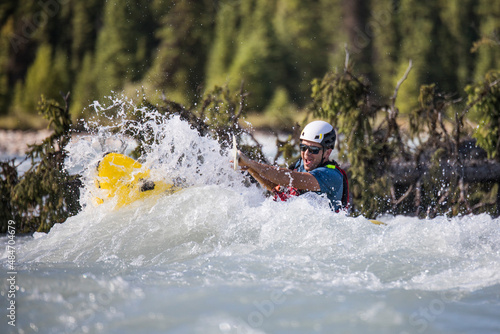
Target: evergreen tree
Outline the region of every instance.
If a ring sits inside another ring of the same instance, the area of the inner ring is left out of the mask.
[[[276,12],[273,19],[273,25],[279,45],[280,51],[283,55],[281,60],[284,64],[284,80],[281,84],[287,89],[292,100],[301,105],[309,103],[310,82],[316,77],[323,75],[328,69],[328,39],[321,26],[321,6],[317,3],[306,2],[299,0],[278,0],[276,6]]]
[[[106,95],[113,91],[121,90],[126,82],[130,82],[140,79],[144,71],[147,67],[146,56],[147,54],[148,40],[152,36],[148,32],[152,31],[148,4],[142,4],[136,1],[130,0],[111,0],[106,2],[104,9],[104,13],[103,26],[99,33],[97,41],[95,59],[95,74],[97,79],[96,83],[97,91],[102,95]]]
[[[169,97],[182,103],[193,102],[199,88],[204,82],[205,69],[207,56],[212,45],[213,25],[216,8],[213,1],[205,0],[193,2],[188,0],[172,1],[157,1],[153,4],[153,8],[158,10],[157,19],[161,25],[156,32],[156,36],[159,40],[159,44],[154,53],[154,61],[143,82],[143,86],[166,91]]]
[[[25,84],[17,86],[16,97],[17,103],[21,110],[30,114],[35,114],[40,96],[43,95],[47,98],[58,98],[61,92],[63,93],[69,91],[69,77],[67,57],[63,50],[59,50],[53,55],[51,46],[47,44],[42,44],[38,50],[36,58],[34,62],[30,67],[27,74]]]
[[[9,42],[7,35],[13,33],[13,21],[11,17],[5,24],[1,24],[0,27],[2,27],[0,37],[0,115],[7,114],[8,108],[11,101],[11,90],[9,86],[9,51],[10,47]],[[4,14],[0,10],[0,18],[1,20]]]
[[[65,50],[58,49],[55,54],[53,62],[51,68],[51,75],[52,87],[50,87],[50,92],[49,96],[56,98],[61,95],[65,95],[70,89],[70,74],[68,61],[68,57]]]
[[[496,1],[479,0],[476,11],[479,18],[479,31],[480,39],[477,41],[472,49],[473,52],[477,52],[477,61],[475,67],[475,78],[477,81],[481,80],[489,70],[493,69],[500,70],[500,9]]]
[[[462,90],[465,85],[473,80],[472,76],[474,56],[469,51],[472,44],[477,38],[477,33],[474,29],[477,20],[474,12],[474,8],[476,1],[470,0],[441,0],[441,8],[440,17],[450,36],[443,36],[439,42],[441,45],[438,50],[438,55],[442,57],[441,64],[446,66],[450,92],[458,92]]]
[[[209,59],[220,68],[227,68],[226,73],[217,75],[218,80],[207,76],[207,86],[228,84],[234,90],[244,81],[245,89],[252,93],[248,98],[248,105],[250,109],[262,110],[267,104],[272,96],[274,88],[284,81],[285,67],[283,61],[283,55],[278,43],[272,23],[272,19],[275,12],[275,1],[252,0],[244,2],[225,4],[233,7],[232,14],[236,17],[230,17],[230,13],[226,8],[228,16],[218,15],[216,24],[224,26],[228,30],[232,24],[236,25],[232,29],[237,31],[236,35],[229,38],[218,29],[215,44],[222,51],[221,58],[215,49]],[[225,46],[226,42],[236,46]],[[212,67],[210,62],[208,68]]]
[[[466,2],[461,0],[459,5],[454,1],[443,1],[437,3],[435,7],[430,6],[435,12],[428,18],[432,23],[431,35],[429,36],[430,48],[430,53],[426,55],[425,63],[427,68],[423,75],[421,84],[427,84],[436,83],[438,90],[445,92],[457,92],[462,88],[458,85],[459,81],[458,73],[461,67],[464,71],[462,55],[468,54],[465,48],[461,48],[461,43],[455,39],[454,34],[466,35],[463,30],[458,28],[464,23],[461,16],[461,9],[466,8]]]
[[[89,116],[91,110],[87,109],[91,102],[97,98],[97,92],[95,88],[96,84],[96,78],[94,70],[93,72],[94,61],[92,53],[88,52],[85,56],[80,70],[73,86],[73,90],[72,103],[70,107],[70,113],[73,119],[79,118],[82,116]]]
[[[343,14],[343,24],[345,28],[347,37],[347,46],[350,51],[353,62],[356,63],[361,73],[362,73],[366,76],[370,77],[372,73],[371,59],[372,49],[372,43],[371,28],[368,24],[370,17],[370,2],[361,0],[353,0],[349,1],[344,1],[341,6]]]
[[[242,22],[236,42],[239,47],[235,53],[228,75],[233,86],[239,85],[238,79],[244,80],[246,89],[252,93],[248,100],[250,109],[262,110],[267,104],[271,98],[275,87],[284,81],[284,70],[283,55],[278,45],[277,39],[271,22],[275,11],[275,1],[256,0],[242,3],[241,8]]]
[[[61,49],[68,54],[71,50],[72,30],[64,27],[71,27],[72,11],[70,2],[61,0],[40,0],[35,2],[36,4],[36,11],[33,15],[33,20],[39,14],[45,22],[40,24],[38,28],[40,35],[38,39],[39,43],[48,43],[53,46],[53,49]]]
[[[101,13],[105,2],[101,0],[88,0],[86,1],[78,1],[70,3],[71,4],[73,13],[71,23],[72,32],[71,47],[71,52],[72,56],[70,65],[73,72],[77,73],[83,71],[82,62],[89,51],[93,51],[96,44],[98,30],[102,17]]]
[[[349,40],[348,31],[345,25],[345,9],[343,6],[344,1],[340,0],[320,0],[318,5],[320,30],[321,29],[326,40],[326,50],[328,53],[328,60],[327,65],[329,70],[336,68],[344,64],[345,56],[345,46],[352,52],[354,47]],[[318,76],[319,77],[323,76],[326,71]]]
[[[290,99],[288,95],[288,91],[283,87],[278,87],[275,92],[272,98],[267,106],[265,110],[266,119],[271,123],[266,125],[276,129],[280,129],[285,131],[289,131],[292,126],[294,126],[294,120],[293,115],[294,111],[293,107],[290,102]]]
[[[495,2],[483,0],[440,0],[426,4],[415,0],[344,1],[340,0],[320,0],[307,2],[296,0],[219,0],[155,0],[145,3],[134,0],[46,1],[7,0],[0,2],[0,114],[25,108],[34,111],[38,97],[29,97],[25,104],[28,94],[46,93],[58,98],[59,90],[71,90],[65,82],[73,84],[72,97],[82,96],[80,108],[72,104],[73,113],[92,100],[115,90],[141,85],[165,91],[169,97],[183,103],[196,101],[201,88],[206,90],[229,83],[232,90],[238,90],[243,79],[247,91],[251,93],[247,100],[250,108],[265,109],[278,87],[284,88],[290,100],[302,106],[308,102],[310,81],[333,67],[342,67],[345,59],[344,45],[349,50],[351,59],[360,73],[368,77],[371,89],[380,96],[391,96],[396,83],[407,68],[408,60],[413,59],[413,69],[399,92],[398,103],[404,112],[416,106],[420,85],[435,83],[438,92],[462,92],[462,87],[474,79],[479,80],[491,69],[499,69],[499,8]],[[46,68],[57,69],[56,74],[47,78]],[[87,87],[85,92],[74,92],[77,87]]]
[[[26,77],[25,84],[20,87],[24,87],[16,93],[17,99],[21,99],[19,107],[24,111],[31,114],[36,114],[37,105],[40,95],[50,96],[50,98],[55,97],[51,90],[53,86],[53,77],[51,72],[52,68],[52,49],[50,45],[46,44],[42,44],[39,48],[34,62],[29,68]]]
[[[0,67],[0,76],[4,82],[7,81],[7,86],[1,90],[12,96],[12,98],[8,97],[4,100],[6,104],[0,113],[7,113],[16,110],[18,111],[23,109],[22,96],[23,83],[26,79],[27,71],[29,67],[35,59],[37,48],[38,26],[34,20],[35,16],[33,14],[36,9],[36,3],[28,0],[21,0],[17,1],[7,0],[0,3],[0,31],[2,43],[5,48],[0,47],[0,58],[6,59],[5,67]]]
[[[379,95],[387,97],[392,96],[394,89],[394,82],[393,78],[397,76],[397,65],[400,59],[399,52],[399,46],[403,37],[399,31],[398,22],[398,9],[394,4],[394,0],[380,0],[372,2],[372,10],[371,15],[365,26],[365,31],[366,35],[372,38],[373,57],[372,62],[373,67],[371,79],[374,87]],[[401,61],[408,63],[408,58]]]
[[[12,13],[15,11],[18,0],[5,0],[0,3],[0,27],[3,27],[12,17]]]
[[[467,86],[465,90],[468,96],[469,103],[471,103],[473,111],[476,113],[478,120],[478,125],[475,130],[474,137],[477,138],[478,145],[485,149],[489,157],[494,159],[500,163],[500,86],[498,83],[500,80],[500,71],[490,70],[480,82]]]
[[[223,2],[220,5],[215,22],[213,43],[207,58],[206,76],[205,80],[207,88],[213,87],[213,86],[226,84],[228,79],[227,74],[232,62],[232,58],[238,47],[236,42],[238,31],[239,21],[240,23],[239,7],[230,2]]]
[[[24,99],[23,96],[23,84],[21,80],[20,80],[15,83],[15,85],[13,89],[13,94],[12,101],[10,106],[9,111],[15,114],[20,114],[24,111],[23,106]]]
[[[407,112],[417,106],[419,93],[420,85],[430,83],[434,71],[440,71],[436,68],[432,68],[432,65],[437,65],[435,49],[437,42],[436,30],[442,28],[438,20],[438,7],[436,3],[423,3],[417,0],[402,0],[398,12],[398,25],[402,36],[399,59],[397,67],[396,75],[393,79],[393,86],[396,86],[396,82],[402,77],[408,65],[408,60],[411,59],[413,63],[413,69],[405,83],[401,87],[398,97],[398,105],[402,112]],[[439,73],[433,76],[440,77]]]

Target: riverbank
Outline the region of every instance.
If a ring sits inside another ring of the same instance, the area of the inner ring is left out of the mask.
[[[6,160],[25,155],[30,145],[39,144],[46,138],[52,134],[52,130],[47,129],[35,130],[12,130],[0,129],[0,160]],[[275,144],[276,138],[279,134],[270,130],[253,130],[254,137],[263,147],[264,153],[270,158],[276,154],[276,149]],[[282,139],[286,138],[287,134],[281,134]]]
[[[30,145],[39,144],[46,138],[51,135],[52,131],[48,129],[36,130],[22,131],[24,130],[6,130],[0,129],[0,158],[4,159],[9,157],[24,156]]]

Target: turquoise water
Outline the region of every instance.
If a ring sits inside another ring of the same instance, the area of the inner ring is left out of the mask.
[[[359,333],[496,333],[500,328],[500,220],[482,216],[447,219],[420,220],[402,217],[386,219],[388,226],[376,226],[361,218],[354,219],[333,214],[304,200],[295,203],[253,202],[234,190],[214,185],[189,189],[171,196],[114,212],[103,207],[88,209],[55,228],[47,235],[35,235],[34,239],[22,239],[17,246],[17,328],[1,325],[10,332],[68,333],[72,332],[113,333],[326,333],[338,332]],[[2,282],[2,292],[8,289],[5,278]]]
[[[486,215],[422,220],[406,217],[380,217],[388,225],[378,226],[361,217],[353,218],[331,212],[323,197],[303,196],[286,203],[273,202],[254,186],[245,187],[241,173],[232,171],[227,152],[211,139],[201,138],[186,124],[175,118],[164,122],[153,132],[162,137],[162,144],[152,147],[144,164],[153,169],[153,177],[169,181],[181,177],[186,189],[172,195],[148,199],[118,210],[110,202],[97,207],[92,204],[94,167],[103,151],[123,146],[118,137],[107,137],[105,131],[71,143],[68,168],[83,173],[86,187],[82,195],[83,212],[54,227],[48,234],[36,234],[32,237],[1,238],[3,245],[14,239],[15,263],[10,267],[7,248],[2,251],[1,310],[5,314],[0,322],[1,333],[500,333],[500,220]],[[10,325],[8,305],[15,299],[15,327]],[[14,298],[9,297],[11,271],[15,277]]]

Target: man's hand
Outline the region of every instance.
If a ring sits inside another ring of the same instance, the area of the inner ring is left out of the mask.
[[[239,166],[248,168],[252,162],[252,160],[245,155],[245,154],[238,150],[238,155],[239,159],[238,162]]]

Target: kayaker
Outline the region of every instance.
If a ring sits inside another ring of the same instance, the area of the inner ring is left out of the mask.
[[[250,159],[239,151],[239,165],[249,172],[262,186],[275,194],[275,199],[285,200],[295,195],[300,195],[307,192],[315,192],[319,194],[325,194],[330,201],[332,208],[336,211],[347,208],[349,199],[347,176],[335,161],[328,159],[335,145],[336,135],[334,128],[329,123],[322,121],[313,121],[304,128],[300,136],[300,144],[301,158],[287,168],[282,168],[261,163]]]

